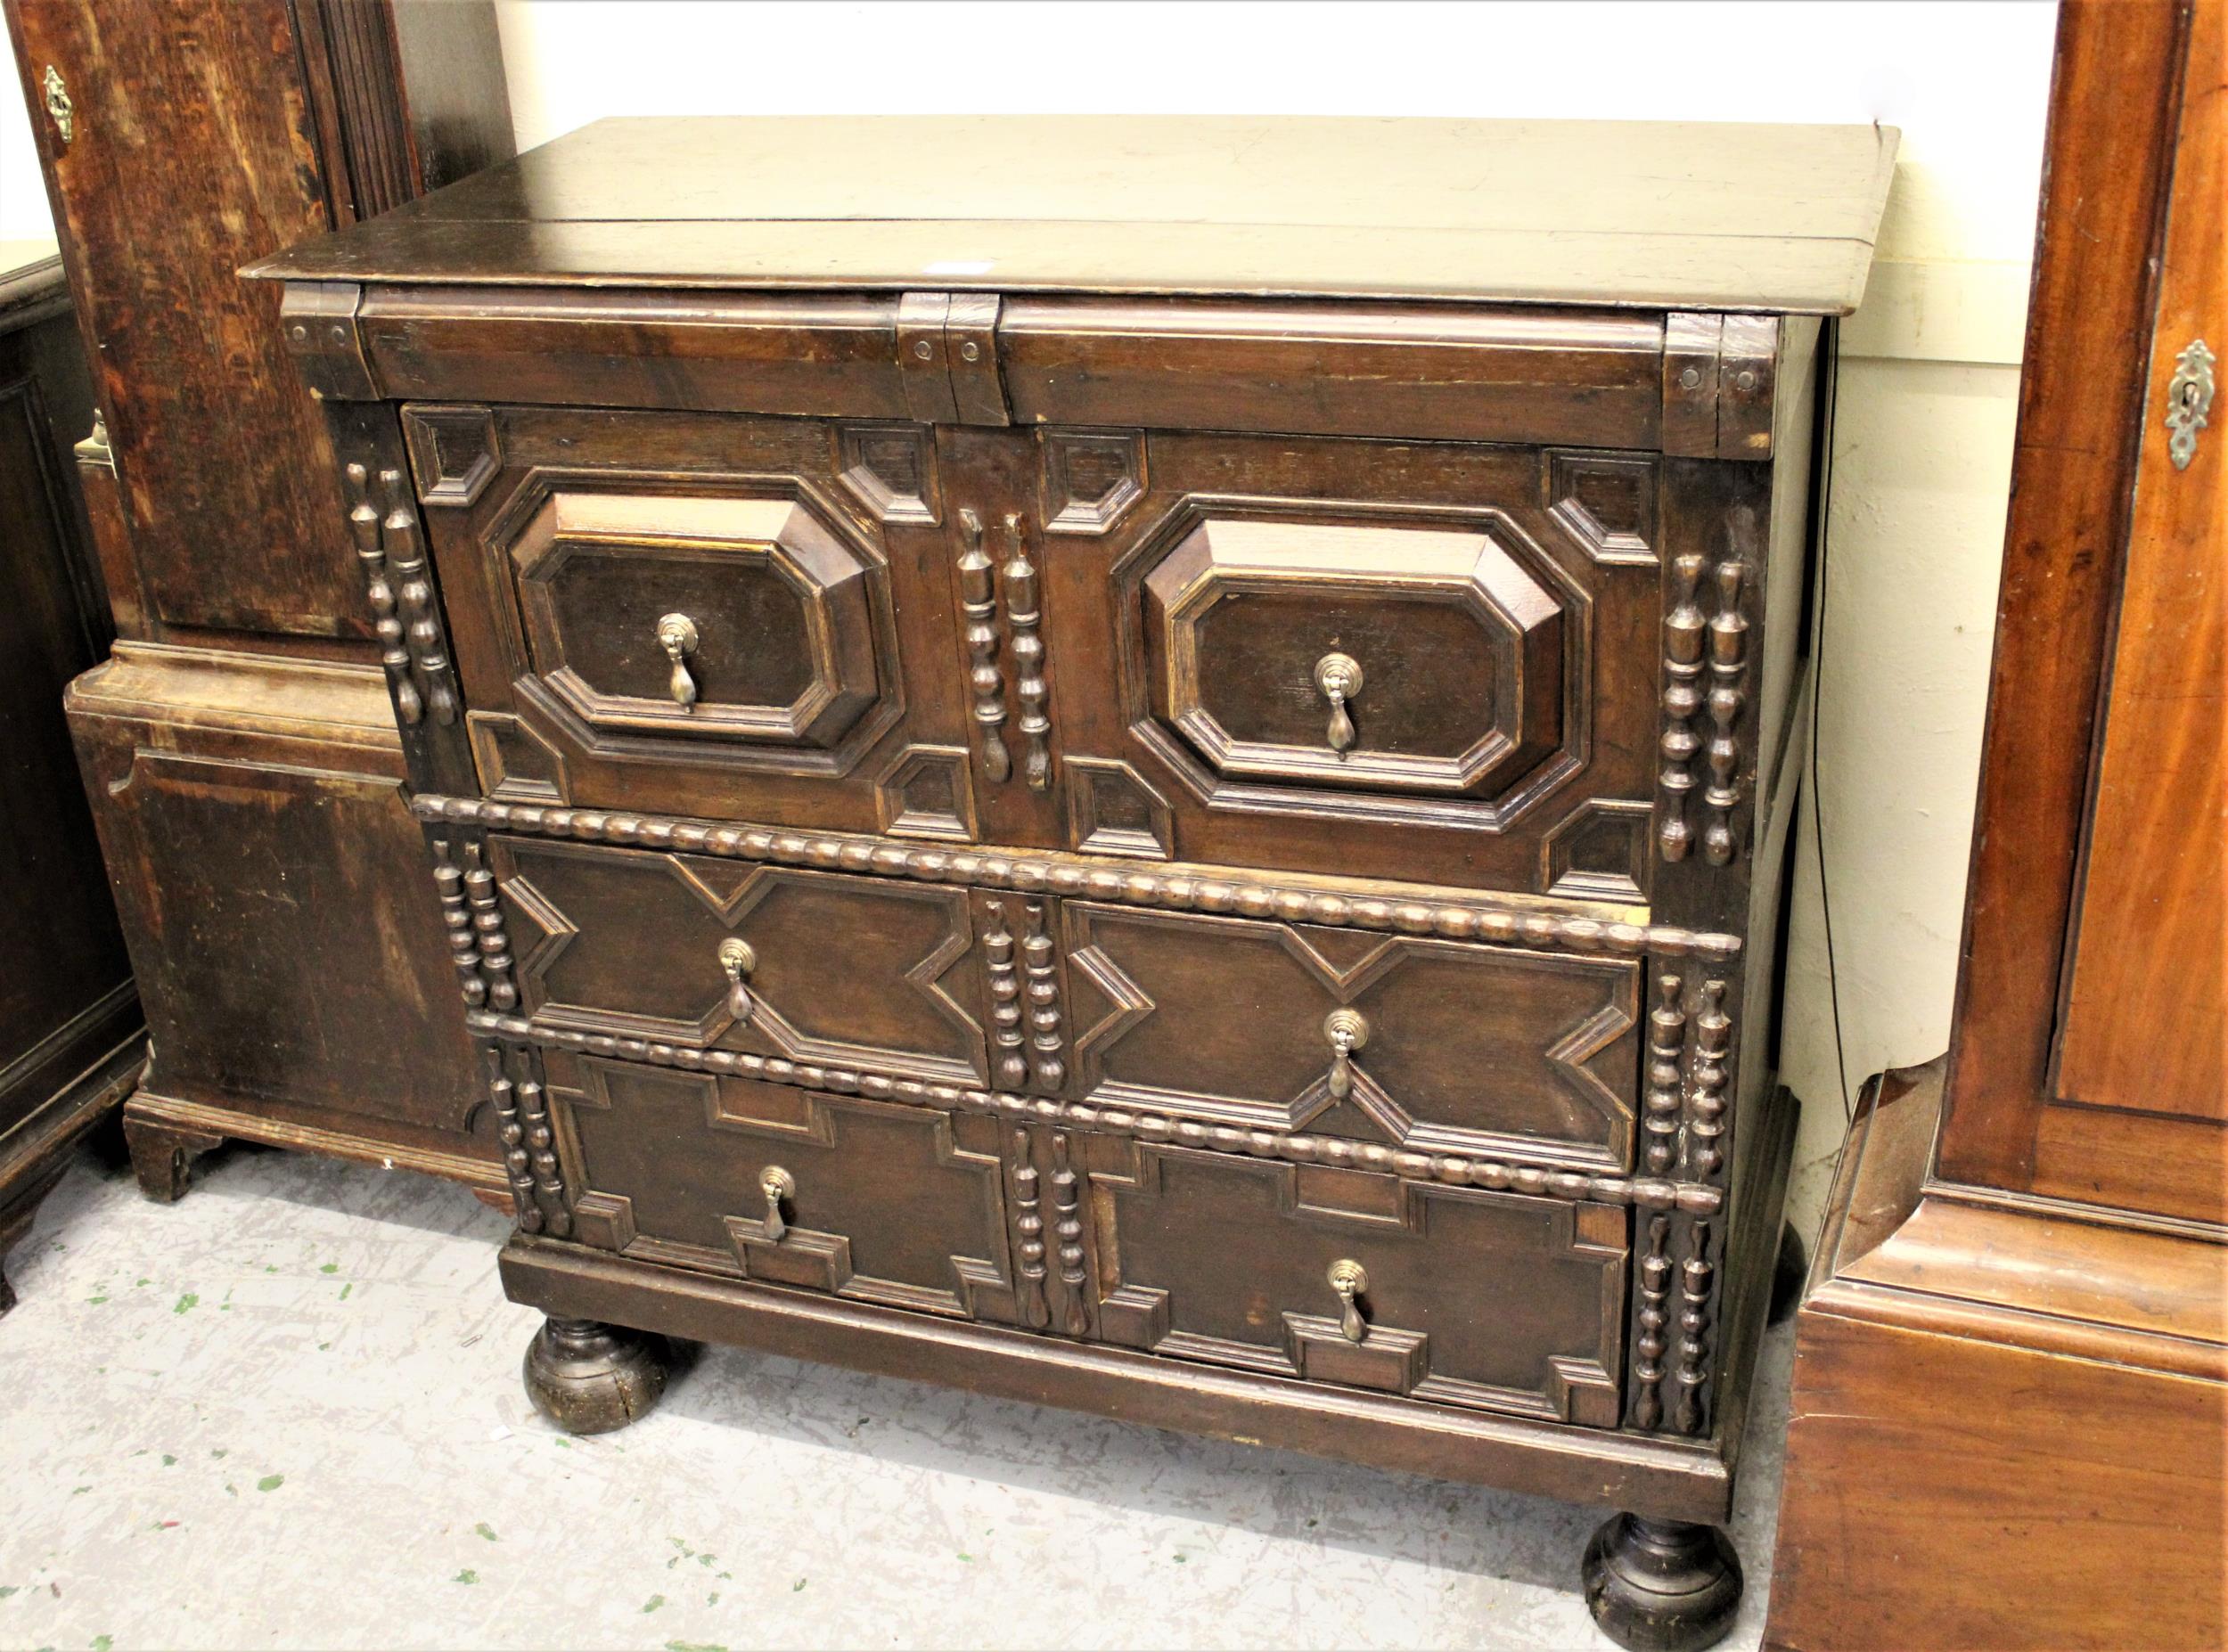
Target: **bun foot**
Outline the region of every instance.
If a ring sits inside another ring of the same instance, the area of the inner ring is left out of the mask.
[[[1782,1223],[1775,1261],[1766,1321],[1773,1326],[1784,1322],[1799,1305],[1809,1269],[1809,1259],[1805,1243],[1791,1223]]]
[[[523,1373],[526,1390],[537,1410],[559,1427],[577,1435],[617,1431],[653,1409],[664,1391],[671,1368],[671,1351],[663,1337],[593,1321],[550,1318],[533,1338],[524,1358]]]
[[[1585,1598],[1601,1632],[1631,1652],[1696,1652],[1718,1641],[1732,1626],[1744,1583],[1738,1558],[1726,1536],[1716,1527],[1620,1514],[1601,1525],[1589,1543],[1582,1566]]]

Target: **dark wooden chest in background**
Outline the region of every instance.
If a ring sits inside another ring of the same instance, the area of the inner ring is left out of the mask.
[[[108,640],[108,609],[73,473],[72,444],[91,421],[92,389],[59,261],[48,243],[25,259],[23,243],[0,242],[0,1271],[70,1159],[70,1148],[111,1110],[144,1055],[140,1010],[61,707],[65,684],[99,659]],[[11,1308],[15,1292],[0,1272],[0,1314]]]
[[[366,0],[188,0],[152,6],[7,0],[5,9],[102,416],[79,464],[113,620],[114,656],[71,688],[70,721],[154,1051],[127,1116],[150,1192],[176,1198],[193,1154],[231,1135],[432,1170],[499,1190],[492,1129],[477,1126],[467,1042],[442,984],[446,969],[438,924],[413,896],[420,848],[401,794],[403,761],[381,682],[373,623],[356,598],[340,484],[323,423],[288,364],[273,292],[239,281],[238,267],[300,239],[370,217],[512,152],[492,6]]]

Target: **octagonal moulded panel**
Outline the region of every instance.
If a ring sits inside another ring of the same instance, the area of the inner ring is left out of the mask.
[[[874,616],[876,561],[836,520],[801,497],[749,497],[608,489],[562,483],[551,488],[505,547],[516,578],[531,667],[546,690],[585,723],[600,731],[826,748],[842,740],[881,695]]]
[[[1393,518],[1338,521],[1194,510],[1143,568],[1142,590],[1151,716],[1216,775],[1231,780],[1396,796],[1489,800],[1510,791],[1565,743],[1566,650],[1577,623],[1552,565],[1507,519],[1481,511],[1457,522]]]

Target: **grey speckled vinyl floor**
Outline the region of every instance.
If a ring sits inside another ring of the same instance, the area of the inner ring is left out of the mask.
[[[1602,1648],[1575,1589],[1578,1556],[1601,1511],[1321,1462],[726,1349],[709,1350],[650,1418],[615,1435],[569,1440],[532,1412],[516,1370],[537,1316],[504,1300],[493,1264],[505,1223],[460,1190],[414,1176],[233,1147],[202,1162],[201,1183],[176,1207],[144,1202],[126,1172],[83,1156],[45,1205],[10,1270],[23,1300],[0,1325],[0,1646],[122,1652],[139,1648]],[[1750,1582],[1731,1649],[1757,1645],[1768,1572],[1790,1343],[1784,1329],[1768,1337],[1733,1534]]]

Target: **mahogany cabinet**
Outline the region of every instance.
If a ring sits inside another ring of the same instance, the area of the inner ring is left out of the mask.
[[[1769,1640],[1790,1649],[2217,1647],[2228,1632],[2228,455],[2214,388],[2224,335],[2224,200],[2228,199],[2228,5],[2202,1],[2139,8],[2075,2],[2061,6],[2038,246],[1955,1019],[1946,1059],[1874,1080],[1844,1157],[1810,1293],[1801,1312]]]
[[[518,1217],[505,1285],[552,1317],[527,1360],[537,1403],[583,1431],[639,1415],[666,1381],[653,1332],[716,1338],[1615,1507],[1583,1568],[1598,1617],[1629,1646],[1702,1646],[1730,1623],[1740,1568],[1722,1534],[1775,1253],[1793,1103],[1771,1084],[1776,920],[1798,738],[1819,320],[1858,301],[1896,140],[1869,128],[1404,121],[608,121],[250,271],[284,293],[278,331],[325,410],[359,585],[346,619],[377,638],[438,915]]]
[[[492,1127],[477,1115],[452,1000],[421,1001],[416,984],[446,968],[438,930],[415,906],[417,839],[400,792],[401,753],[383,703],[374,622],[356,601],[340,482],[323,421],[288,362],[274,293],[239,279],[239,266],[304,238],[370,217],[512,152],[492,6],[416,0],[184,0],[157,5],[6,0],[6,12],[98,403],[79,461],[119,652],[71,688],[70,722],[155,1051],[125,1117],[146,1143],[150,1192],[175,1198],[193,1150],[233,1135],[431,1169],[499,1189]],[[163,921],[190,905],[205,927]],[[315,905],[289,904],[296,888],[318,891]]]
[[[62,685],[97,658],[107,640],[107,611],[70,459],[70,444],[91,413],[91,383],[59,263],[49,246],[21,260],[22,243],[0,243],[0,521],[7,531],[0,550],[0,1270],[65,1166],[71,1146],[111,1111],[144,1053],[139,1007],[61,707]],[[0,1271],[0,1314],[14,1304],[14,1292]]]

